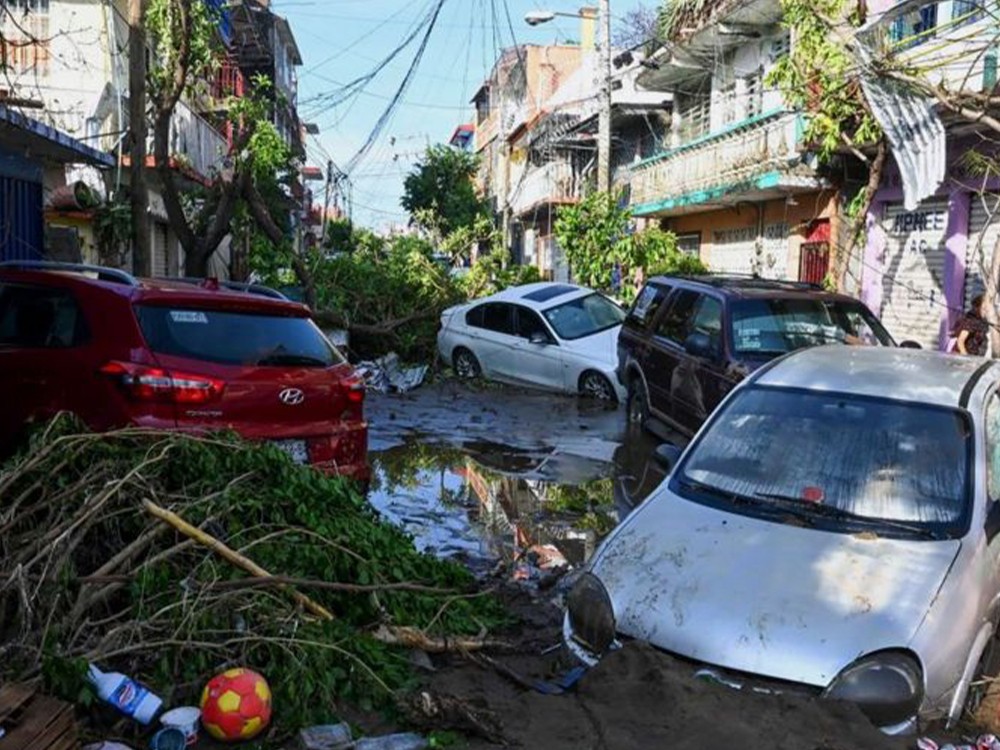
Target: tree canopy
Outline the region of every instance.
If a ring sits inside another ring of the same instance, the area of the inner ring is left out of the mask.
[[[424,155],[404,181],[404,192],[401,202],[402,207],[410,213],[415,223],[440,237],[444,237],[461,228],[475,224],[477,218],[485,213],[485,204],[476,191],[474,179],[478,166],[478,159],[475,155],[444,145],[429,146]]]

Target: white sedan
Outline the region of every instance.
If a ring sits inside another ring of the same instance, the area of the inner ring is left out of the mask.
[[[565,283],[543,282],[505,289],[497,294],[446,310],[442,315],[438,346],[441,357],[462,378],[485,377],[514,384],[535,386],[617,402],[623,401],[625,393],[616,376],[618,335],[626,313],[616,304],[593,290]]]

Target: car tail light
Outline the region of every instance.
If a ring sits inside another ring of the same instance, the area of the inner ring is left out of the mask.
[[[112,361],[102,367],[99,372],[119,382],[129,395],[138,400],[167,402],[188,405],[204,404],[218,399],[224,390],[225,382],[219,379],[124,362]]]
[[[348,419],[354,419],[360,421],[363,417],[363,405],[365,394],[365,386],[363,380],[355,376],[352,376],[344,381],[344,386],[346,390],[347,406],[345,410],[344,417]]]

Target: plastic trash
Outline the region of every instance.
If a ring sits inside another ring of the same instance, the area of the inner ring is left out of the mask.
[[[352,736],[350,726],[346,723],[331,725],[321,725],[303,729],[299,733],[299,747],[303,750],[338,750],[351,746]]]
[[[354,745],[354,750],[424,750],[430,746],[427,739],[416,733],[403,733],[376,737],[358,739]]]
[[[103,741],[101,742],[89,744],[83,747],[82,750],[133,750],[129,746],[118,742],[108,741]]]
[[[182,730],[172,727],[160,729],[153,737],[150,742],[150,750],[185,750],[188,744],[184,733]]]
[[[167,711],[160,717],[160,721],[164,728],[172,728],[180,730],[184,734],[187,746],[197,743],[199,722],[201,715],[200,709],[192,706],[184,706]]]
[[[143,724],[149,724],[162,705],[163,700],[141,685],[123,674],[112,672],[105,673],[94,665],[89,665],[88,680],[93,684],[100,699],[111,705],[124,714],[133,718]]]

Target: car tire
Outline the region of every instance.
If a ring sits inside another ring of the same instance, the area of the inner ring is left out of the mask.
[[[471,351],[463,347],[459,347],[454,350],[452,357],[452,361],[453,369],[458,378],[467,380],[481,377],[482,371],[479,361]]]
[[[609,403],[616,403],[617,400],[613,386],[606,376],[596,371],[586,371],[581,375],[578,386],[580,395],[592,399]]]
[[[996,679],[1000,676],[1000,637],[995,633],[991,638],[982,655],[966,696],[963,715],[991,733],[1000,733],[1000,680]]]
[[[626,410],[629,429],[640,430],[644,429],[649,419],[649,405],[645,387],[639,377],[634,377],[629,381]]]

